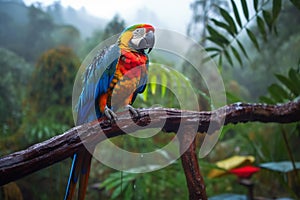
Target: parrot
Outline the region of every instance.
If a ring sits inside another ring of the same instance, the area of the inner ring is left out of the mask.
[[[136,24],[125,29],[120,35],[115,43],[98,52],[86,69],[83,76],[82,85],[82,89],[78,99],[78,102],[75,108],[77,113],[76,125],[80,125],[86,123],[105,117],[113,124],[117,119],[116,111],[121,108],[129,110],[133,117],[139,117],[139,113],[132,105],[138,94],[144,92],[147,83],[148,75],[149,59],[148,55],[154,47],[155,39],[154,33],[155,29],[151,24]],[[87,149],[83,148],[74,154],[64,199],[71,200],[76,189],[76,185],[79,180],[78,197],[79,200],[83,200],[86,192],[91,163],[92,156]]]

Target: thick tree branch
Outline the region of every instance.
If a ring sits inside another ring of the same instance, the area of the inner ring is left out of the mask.
[[[73,128],[60,135],[54,137],[48,140],[32,146],[26,149],[0,158],[0,185],[16,180],[29,174],[65,159],[69,157],[80,148],[82,148],[84,144],[89,145],[94,145],[106,139],[127,133],[130,133],[138,129],[153,128],[157,128],[161,127],[164,132],[177,132],[179,126],[186,126],[198,124],[198,132],[206,132],[209,127],[215,130],[219,129],[223,124],[223,120],[226,119],[224,124],[256,121],[263,122],[292,123],[300,120],[300,100],[288,103],[279,105],[251,104],[237,103],[223,107],[211,112],[198,112],[159,108],[145,109],[140,110],[141,118],[133,122],[130,116],[126,111],[118,114],[118,120],[117,124],[110,125],[106,120],[100,120],[100,122],[93,122],[79,126]]]
[[[193,134],[188,134],[193,132],[193,128],[192,128],[188,126],[184,129],[185,134],[181,135],[179,135],[181,159],[183,168],[185,175],[188,189],[189,193],[189,200],[207,200],[207,198],[204,180],[199,167],[198,160],[196,152],[196,143],[195,138]]]

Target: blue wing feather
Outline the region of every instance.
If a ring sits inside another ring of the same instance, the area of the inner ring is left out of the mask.
[[[105,49],[96,56],[91,64],[87,68],[84,74],[83,81],[83,88],[81,93],[77,104],[75,108],[75,112],[77,112],[77,116],[76,125],[78,125],[96,120],[99,116],[99,109],[95,103],[95,100],[102,94],[106,92],[113,77],[116,69],[116,65],[118,60],[120,56],[120,50],[117,45],[113,45],[106,49]],[[90,166],[91,160],[91,155],[87,150],[83,150],[80,154],[74,154],[65,196],[64,200],[68,200],[72,198],[78,178],[80,172],[79,199],[83,199],[85,194]]]
[[[120,50],[118,45],[113,45],[108,48],[103,50],[100,54],[97,55],[91,64],[87,68],[84,77],[83,83],[84,87],[80,96],[78,103],[76,107],[77,111],[77,125],[89,122],[95,120],[102,115],[95,112],[99,112],[99,108],[95,104],[95,100],[102,94],[106,93],[110,83],[114,75],[116,68],[117,63],[120,56]]]

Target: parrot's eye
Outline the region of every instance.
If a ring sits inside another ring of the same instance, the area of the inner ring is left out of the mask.
[[[138,38],[143,36],[145,32],[145,29],[143,28],[139,28],[133,31],[133,38]]]

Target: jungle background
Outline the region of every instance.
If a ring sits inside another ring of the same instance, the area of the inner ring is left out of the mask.
[[[124,29],[129,24],[118,15],[113,15],[109,21],[90,16],[86,11],[63,7],[58,1],[49,6],[42,6],[42,4],[25,5],[21,0],[0,0],[0,94],[0,156],[25,148],[61,133],[74,126],[72,114],[72,89],[77,71],[86,55],[102,41]],[[245,1],[213,0],[208,1],[194,0],[190,6],[193,14],[187,27],[186,34],[204,46],[216,63],[223,78],[226,89],[228,103],[240,102],[281,103],[297,98],[300,94],[300,6],[298,1],[260,0]],[[300,124],[296,123],[286,125],[254,123],[229,125],[224,128],[217,144],[207,157],[198,160],[204,176],[209,197],[226,193],[246,194],[246,189],[238,184],[234,175],[228,175],[217,178],[211,178],[207,176],[211,170],[216,168],[216,162],[234,155],[252,155],[255,159],[254,165],[259,166],[260,163],[283,161],[300,161]],[[143,174],[122,174],[97,162],[93,162],[86,199],[154,199],[186,199],[188,192],[180,159],[169,166],[160,170]],[[1,188],[0,199],[8,199],[12,193],[15,199],[62,199],[64,195],[71,159],[63,161]],[[251,178],[255,182],[254,195],[271,198],[280,197],[300,198],[299,189],[295,189],[297,183],[293,182],[292,174],[262,169]],[[165,107],[179,107],[171,92],[162,87],[150,85],[144,94],[136,100],[135,107],[149,107],[158,102]],[[208,92],[199,78],[193,76],[193,69],[177,65],[168,60],[170,66],[175,66],[186,77],[189,84],[196,88],[203,88],[198,93],[201,110],[210,110]],[[154,68],[150,80],[162,73],[166,82],[170,82],[184,94],[185,87],[179,84],[182,76],[170,71]],[[129,144],[135,148],[142,148],[145,152],[153,148],[149,142],[137,143],[133,140]],[[170,137],[162,135],[154,138],[155,145],[162,146]]]

